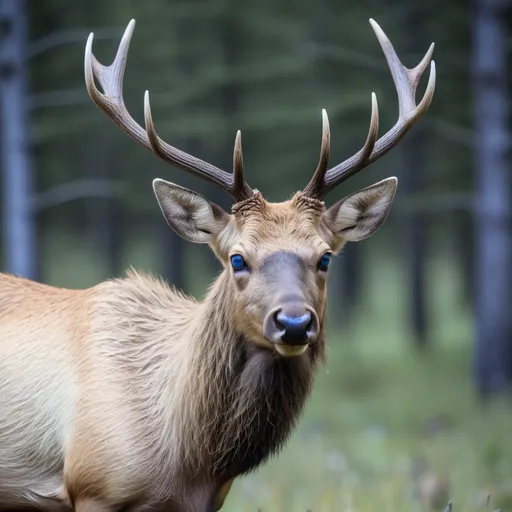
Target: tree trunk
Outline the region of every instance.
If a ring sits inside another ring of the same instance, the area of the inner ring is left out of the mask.
[[[227,5],[228,7],[224,13],[222,18],[222,22],[218,24],[220,31],[219,37],[222,41],[223,57],[223,63],[227,72],[226,75],[230,78],[240,62],[240,49],[241,39],[239,36],[239,28],[236,17],[237,13],[234,3],[232,0]],[[239,109],[240,95],[240,85],[230,82],[224,84],[221,91],[221,102],[224,118],[234,141],[237,127],[237,114]],[[230,171],[233,165],[232,154],[222,156],[223,163],[222,168],[226,169]]]
[[[473,80],[476,136],[475,143],[476,198],[475,205],[475,238],[476,248],[475,275],[476,335],[474,355],[474,365],[477,388],[482,396],[505,391],[510,383],[510,346],[512,342],[511,315],[512,294],[511,289],[510,188],[510,166],[507,159],[511,144],[511,136],[509,126],[509,103],[507,83],[507,29],[505,19],[505,2],[501,0],[473,0]]]
[[[26,63],[27,32],[26,5],[24,0],[1,0],[0,5],[0,82],[1,86],[0,103],[2,122],[2,164],[3,186],[2,208],[4,265],[6,271],[32,279],[37,279],[36,230],[36,221],[32,207],[33,189],[32,162],[30,157],[28,99],[28,71]]]
[[[109,278],[118,276],[122,273],[123,233],[122,201],[115,195],[110,196],[105,192],[102,197],[88,199],[85,206],[87,211],[89,235],[94,244],[104,255],[106,266],[104,276]],[[85,172],[86,178],[91,178],[105,183],[107,189],[109,182],[117,178],[114,164],[112,160],[111,151],[105,144],[104,139],[100,137],[92,137],[91,142],[96,151],[91,152],[87,146],[83,148],[87,150],[82,160],[85,165]]]
[[[425,218],[421,213],[413,211],[405,220],[405,249],[408,267],[409,293],[409,316],[414,335],[414,340],[418,348],[425,348],[427,344],[427,312],[425,278],[426,263]],[[426,155],[424,151],[425,125],[419,122],[404,139],[403,154],[404,172],[403,179],[406,197],[421,193],[425,186],[424,181],[424,163]],[[417,8],[410,8],[405,14],[402,24],[408,45],[412,47],[414,43],[411,39],[423,35],[423,18],[417,14]]]
[[[463,279],[459,301],[459,306],[464,307],[468,306],[473,310],[475,306],[475,271],[475,262],[474,239],[475,235],[474,231],[473,212],[462,211],[464,212],[456,212],[455,219],[457,226],[454,234],[455,256],[457,262],[461,267],[462,271],[461,274]]]
[[[360,298],[360,287],[362,279],[362,267],[361,263],[362,253],[362,248],[360,243],[348,243],[343,250],[343,256],[340,269],[341,279],[342,301],[341,305],[342,315],[342,324],[344,328],[350,326]]]
[[[409,317],[414,336],[414,340],[418,348],[425,348],[427,344],[427,325],[426,302],[425,275],[426,246],[425,241],[425,223],[421,213],[412,211],[404,220],[406,262],[408,269]],[[410,197],[421,192],[423,188],[423,179],[422,175],[423,165],[423,130],[420,126],[416,126],[403,142],[403,156],[404,172],[402,181],[404,182],[405,196]]]

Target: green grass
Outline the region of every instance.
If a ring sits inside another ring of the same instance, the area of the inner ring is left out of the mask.
[[[373,249],[374,261],[368,261],[362,303],[348,330],[330,324],[328,366],[320,372],[314,392],[298,427],[280,455],[251,475],[236,480],[223,508],[227,512],[304,512],[423,511],[429,508],[413,498],[414,481],[412,470],[415,459],[424,458],[431,474],[446,478],[449,483],[449,497],[454,503],[454,512],[484,511],[487,492],[492,494],[491,507],[512,510],[512,413],[508,404],[498,400],[484,410],[477,402],[471,380],[472,317],[468,308],[461,304],[460,275],[457,266],[437,256],[429,260],[428,276],[429,330],[432,345],[428,353],[420,354],[414,350],[406,320],[407,298],[402,266],[395,259]],[[101,260],[83,244],[62,239],[48,244],[47,280],[55,284],[82,287],[101,279]],[[155,256],[149,243],[134,246],[125,259],[135,267],[150,268]],[[195,274],[194,292],[200,295],[209,278]],[[50,253],[61,252],[66,255],[58,261],[49,257]],[[192,251],[189,261],[196,261],[203,253]],[[331,303],[330,317],[335,318],[337,304]]]
[[[336,347],[331,350],[328,374],[321,375],[302,422],[281,455],[255,474],[237,481],[226,503],[226,511],[254,510],[273,511],[398,510],[413,510],[411,465],[413,458],[425,456],[434,474],[446,476],[451,484],[450,496],[456,504],[456,510],[476,510],[476,491],[485,492],[486,485],[502,483],[511,473],[512,444],[509,440],[512,415],[501,407],[482,412],[475,402],[468,377],[467,352],[463,347],[456,345],[435,350],[431,356],[415,357],[402,346],[393,354],[356,355],[350,347]],[[439,423],[439,430],[428,433],[428,422]]]

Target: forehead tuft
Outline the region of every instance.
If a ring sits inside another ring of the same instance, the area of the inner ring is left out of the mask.
[[[234,204],[232,207],[232,214],[239,218],[243,218],[249,214],[253,214],[262,213],[267,209],[267,205],[270,205],[265,200],[262,195],[258,190],[255,190],[253,196],[249,198]]]
[[[236,219],[242,224],[262,221],[274,223],[292,223],[296,221],[305,222],[310,221],[315,224],[325,210],[324,202],[304,196],[299,192],[294,195],[292,199],[278,203],[273,203],[267,202],[259,191],[255,191],[255,194],[250,198],[235,204],[232,208],[232,212]]]
[[[315,199],[309,197],[304,195],[300,191],[294,195],[291,201],[296,209],[300,212],[308,214],[312,216],[319,217],[324,213],[325,209],[325,202]]]
[[[251,245],[259,251],[271,251],[285,247],[290,250],[304,252],[306,247],[312,248],[317,246],[323,239],[318,230],[322,213],[325,211],[323,202],[305,197],[298,193],[289,200],[278,203],[267,202],[258,191],[253,197],[236,204],[233,208],[233,215],[235,224],[242,243],[247,250]]]

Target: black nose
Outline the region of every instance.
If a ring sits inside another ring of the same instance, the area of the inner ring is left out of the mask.
[[[308,330],[311,326],[312,320],[312,314],[308,311],[299,316],[290,316],[282,311],[278,311],[275,316],[276,324],[279,330],[282,331],[281,340],[288,344],[304,344],[309,340]]]

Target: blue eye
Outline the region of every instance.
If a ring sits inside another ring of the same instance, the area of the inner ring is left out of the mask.
[[[331,254],[327,253],[325,253],[321,258],[319,262],[319,269],[325,271],[327,271],[329,264],[331,260]]]
[[[232,266],[235,271],[240,271],[246,269],[247,269],[247,265],[244,259],[241,255],[237,254],[231,256],[231,262]]]

